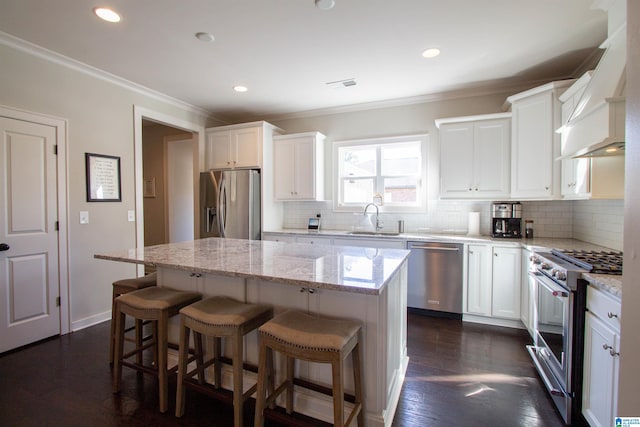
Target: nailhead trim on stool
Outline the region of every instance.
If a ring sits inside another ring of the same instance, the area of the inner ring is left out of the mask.
[[[179,291],[164,287],[150,287],[118,296],[116,300],[116,341],[113,383],[113,393],[119,393],[121,384],[123,365],[143,372],[152,374],[157,376],[159,381],[159,400],[160,412],[165,413],[168,408],[168,379],[169,373],[177,371],[177,366],[169,370],[167,366],[168,336],[168,318],[178,314],[180,309],[201,299],[201,295],[195,292]],[[139,320],[148,320],[153,321],[154,339],[151,343],[140,346],[136,344],[136,349],[123,355],[124,345],[124,326],[127,315]],[[148,348],[155,348],[157,362],[155,367],[144,366],[139,363],[133,363],[126,360],[130,357],[141,353]]]
[[[112,301],[112,309],[109,356],[109,363],[113,365],[115,346],[115,301],[118,296],[137,290],[157,285],[157,275],[155,272],[142,277],[123,279],[113,282]],[[143,340],[141,327],[142,321],[137,321],[135,327],[135,340],[139,343]],[[140,359],[137,363],[142,363]],[[125,332],[129,332],[128,328]]]
[[[176,416],[180,417],[184,414],[185,406],[185,386],[189,386],[199,391],[218,398],[220,394],[213,391],[221,387],[221,338],[227,338],[231,340],[233,375],[233,393],[234,427],[243,427],[243,404],[255,391],[257,386],[253,385],[248,391],[243,393],[243,337],[272,318],[273,312],[270,306],[242,303],[231,298],[222,296],[215,296],[190,305],[180,310],[181,317],[178,374],[178,385],[176,407]],[[214,337],[214,353],[208,361],[204,362],[202,336]],[[205,368],[214,365],[214,385],[205,384],[204,374]],[[188,355],[189,331],[194,331],[195,354],[190,359]],[[191,371],[187,372],[187,364],[194,360],[196,361],[196,368]],[[197,382],[191,378],[197,374]]]
[[[364,416],[359,338],[362,323],[352,320],[318,317],[304,312],[291,310],[277,316],[259,328],[259,337],[260,347],[256,404],[255,427],[262,427],[264,422],[264,409],[273,403],[278,395],[286,390],[286,413],[291,414],[293,410],[294,374],[294,362],[296,358],[313,362],[332,363],[332,389],[334,412],[334,426],[341,427],[349,425],[356,416],[359,427],[364,426]],[[344,386],[343,363],[350,353],[352,355],[355,395],[355,405],[345,422],[344,418]],[[273,377],[273,350],[282,353],[286,358],[286,379],[274,392]]]

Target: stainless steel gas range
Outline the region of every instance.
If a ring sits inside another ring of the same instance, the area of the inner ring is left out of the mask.
[[[534,345],[526,346],[540,376],[565,422],[569,425],[581,413],[582,378],[586,300],[586,281],[581,278],[581,274],[587,272],[605,274],[622,274],[622,252],[576,251],[562,251],[554,249],[550,252],[536,252],[532,255],[533,267],[529,273],[535,279],[536,293],[534,337]]]

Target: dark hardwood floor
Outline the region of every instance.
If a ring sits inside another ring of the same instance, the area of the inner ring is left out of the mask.
[[[524,347],[529,337],[524,331],[470,324],[448,319],[442,319],[410,314],[408,328],[408,351],[411,358],[393,426],[564,426],[538,378]],[[107,360],[109,325],[104,323],[78,332],[46,341],[0,356],[0,426],[232,426],[232,411],[230,407],[189,390],[185,416],[179,419],[173,416],[174,403],[165,415],[157,411],[157,381],[147,376],[141,379],[129,369],[125,369],[121,395],[113,395],[111,391],[111,371]],[[250,402],[246,408],[246,425],[253,425],[253,406]],[[170,401],[175,402],[175,383],[172,383]]]

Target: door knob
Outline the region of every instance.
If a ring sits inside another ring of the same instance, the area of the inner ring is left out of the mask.
[[[4,243],[0,243],[0,251],[6,251],[10,249],[10,246],[8,244]]]

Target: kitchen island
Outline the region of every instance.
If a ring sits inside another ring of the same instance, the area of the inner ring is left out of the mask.
[[[407,264],[408,250],[279,243],[281,242],[210,238],[193,241],[134,249],[105,254],[96,254],[94,258],[147,265],[156,268],[158,275],[158,285],[184,290],[194,290],[206,295],[226,295],[242,301],[273,305],[276,314],[290,308],[325,316],[357,319],[362,322],[363,375],[367,426],[390,426],[393,419],[408,361],[406,350]],[[326,421],[332,422],[332,402],[330,397],[301,388],[296,394],[295,411]],[[300,362],[297,374],[301,378],[326,385],[331,385],[331,365]],[[246,336],[246,362],[256,365],[258,359],[257,336],[255,331]],[[279,375],[284,372],[283,360],[276,358],[276,366]],[[347,374],[346,391],[353,393],[353,380]],[[170,333],[177,338],[177,321],[173,318]],[[255,376],[248,372],[245,377],[247,384],[255,381]],[[230,376],[226,375],[225,386],[231,388]],[[352,371],[350,359],[346,364],[347,373]]]

